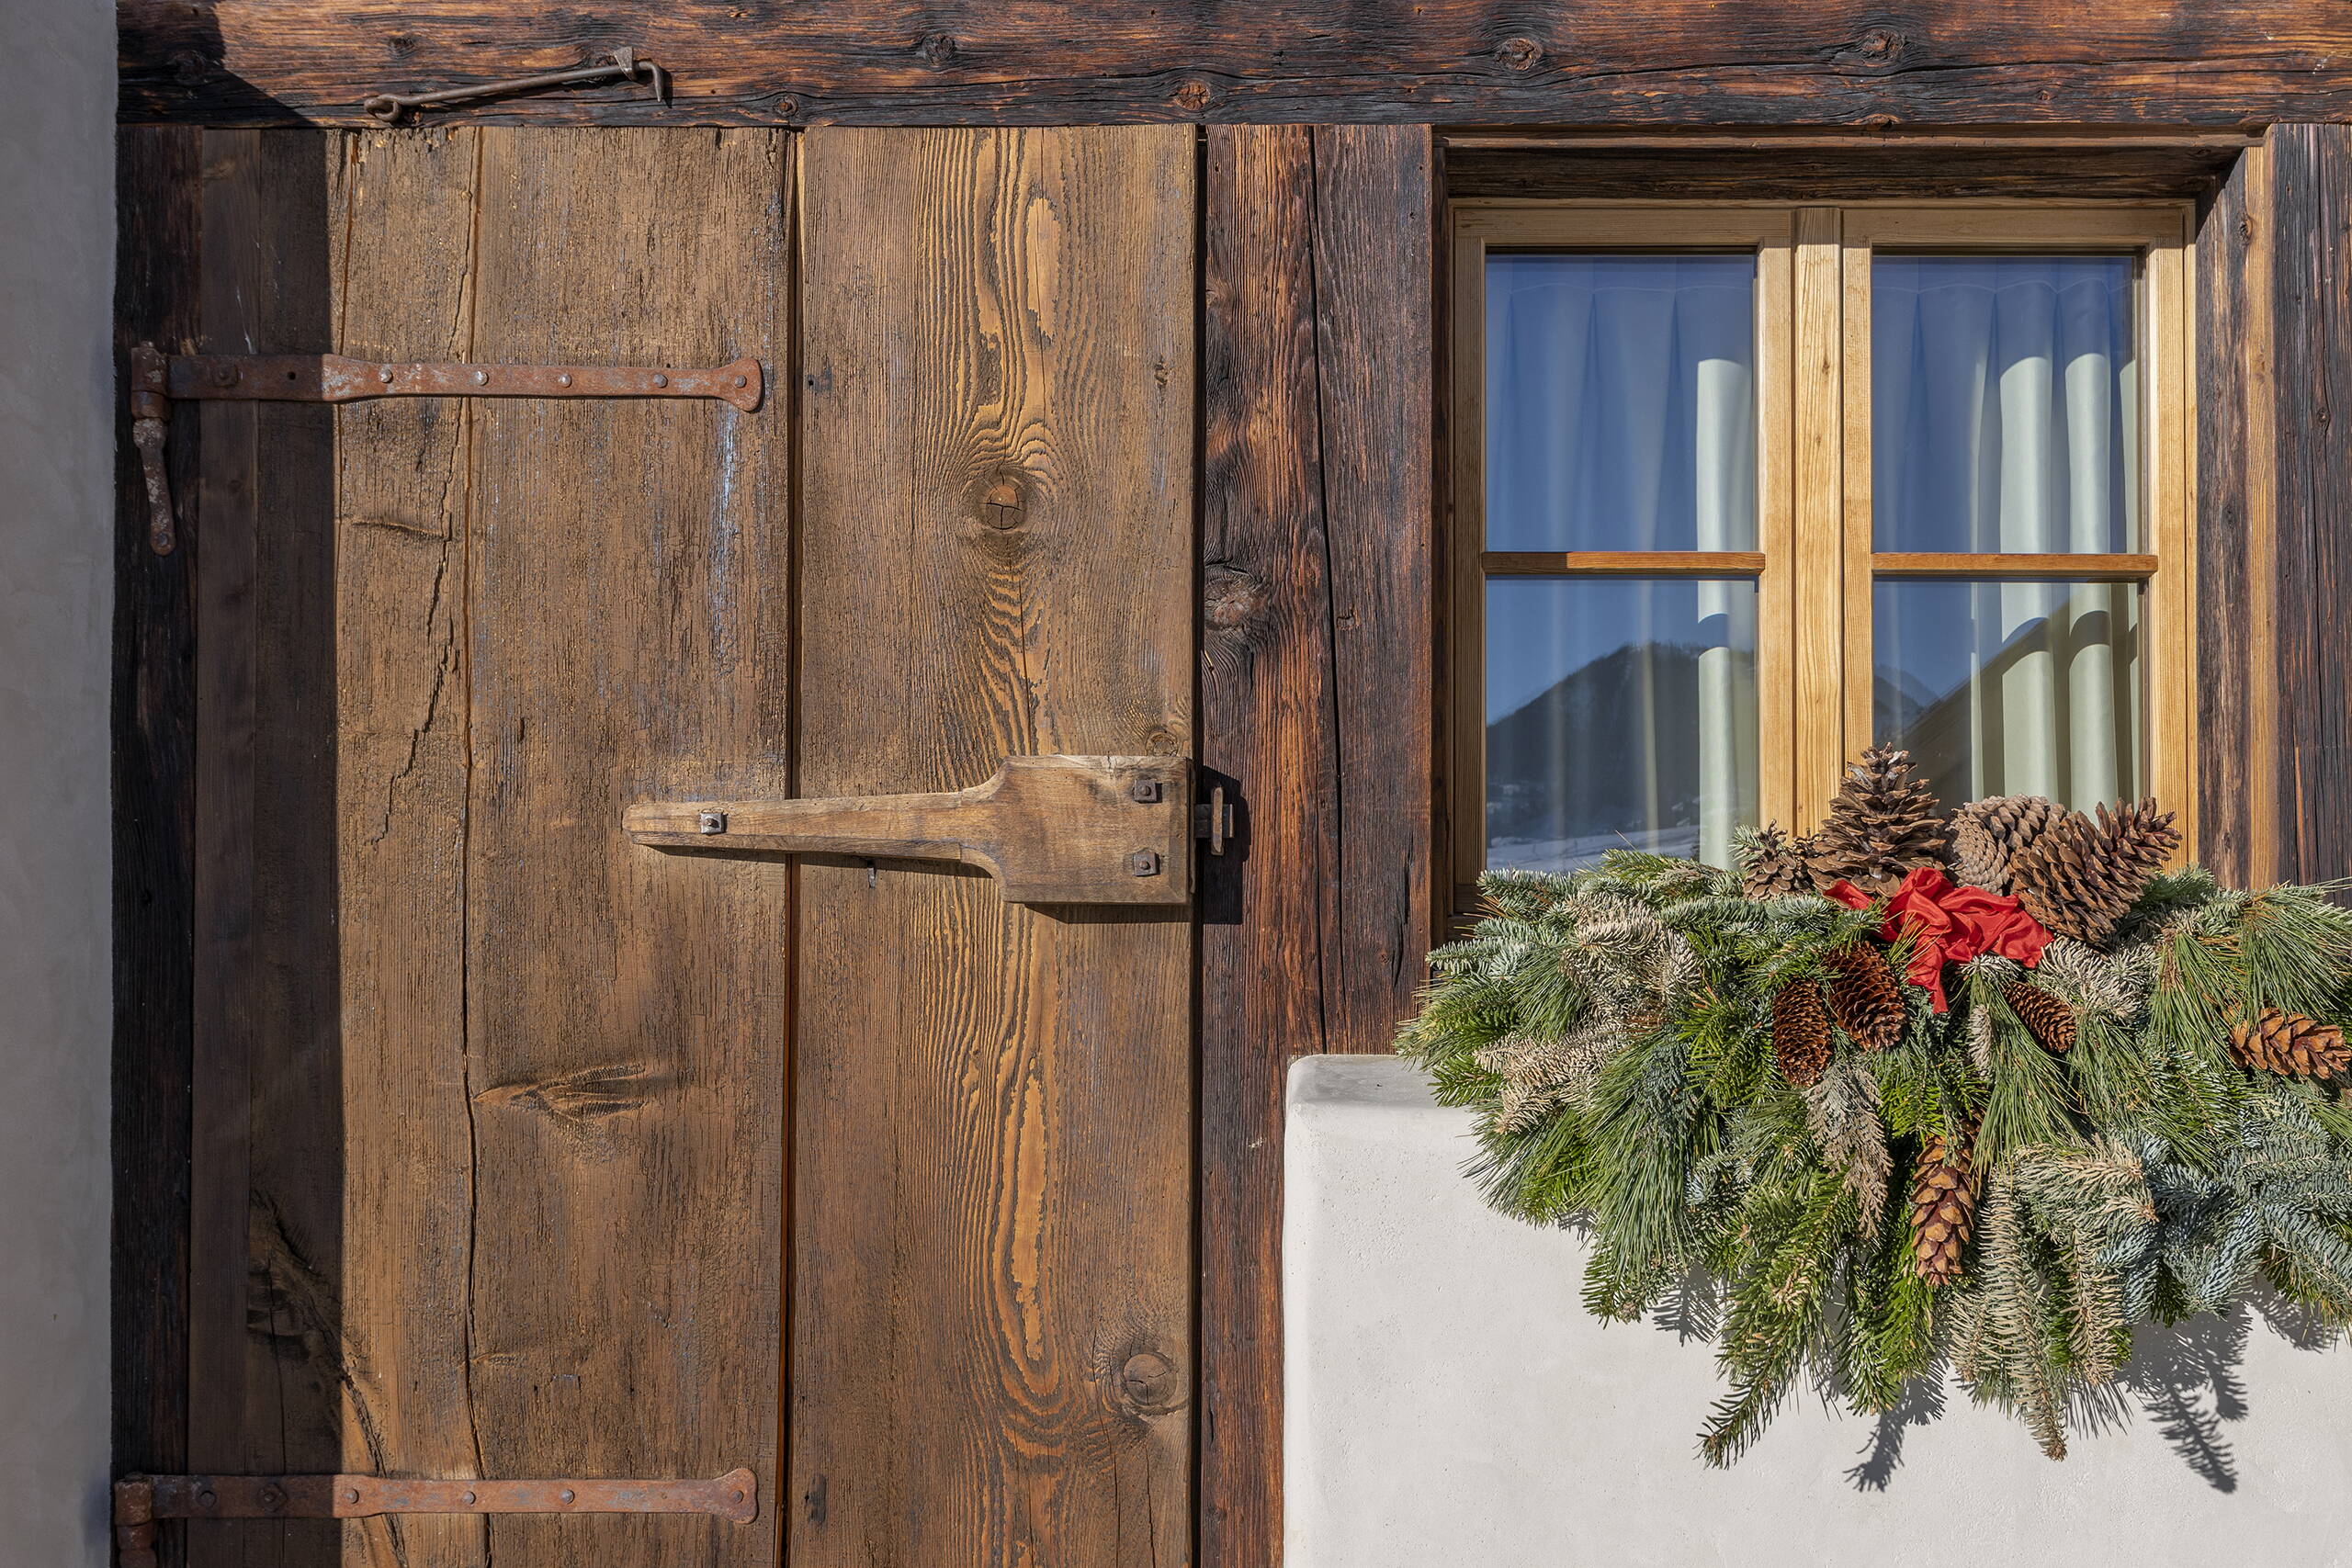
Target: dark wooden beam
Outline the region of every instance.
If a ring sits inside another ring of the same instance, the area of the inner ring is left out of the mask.
[[[1818,200],[2007,198],[2030,196],[2080,199],[2188,198],[2217,190],[2243,150],[2242,142],[2193,142],[2170,146],[1921,145],[1845,141],[1836,147],[1809,142],[1769,148],[1679,145],[1670,141],[1645,148],[1548,141],[1541,145],[1512,145],[1495,138],[1482,146],[1448,148],[1448,193],[1460,197]]]
[[[2352,448],[2332,422],[2339,402],[2352,412],[2352,128],[2301,124],[2278,127],[2272,136],[2277,423],[2276,626],[2282,871],[2298,881],[2314,881],[2352,876],[2352,651],[2341,626],[2341,609],[2352,589]]]
[[[476,0],[126,0],[121,7],[122,116],[129,121],[367,124],[358,104],[371,92],[483,84],[630,45],[675,73],[675,101],[665,108],[631,85],[506,100],[467,111],[475,122],[978,124],[1161,120],[1611,124],[2235,123],[2352,116],[2352,12],[2332,0],[2190,0],[2172,7],[2123,0],[2039,6],[1927,0],[1897,11],[1871,0],[1764,6],[1675,0],[1610,6],[1496,7],[1483,0],[1374,0],[1343,7],[1296,0],[1239,7],[1188,0],[1143,8],[1102,0],[985,6],[967,0],[740,0],[726,6],[605,0],[552,8]]]
[[[174,554],[158,557],[148,548],[145,497],[137,454],[126,438],[119,443],[113,705],[113,977],[115,1013],[112,1083],[113,1213],[113,1454],[119,1471],[174,1472],[187,1469],[187,1319],[193,944],[191,833],[195,754],[193,570],[199,541],[187,534]],[[118,146],[119,252],[116,285],[118,356],[141,341],[184,352],[197,346],[200,130],[156,127],[125,133]],[[187,508],[197,489],[198,421],[183,420],[169,446],[175,490]],[[176,1531],[162,1547],[177,1562]]]
[[[1427,127],[1218,127],[1209,135],[1204,213],[1202,764],[1238,787],[1243,814],[1234,852],[1204,862],[1200,1069],[1200,1558],[1203,1568],[1253,1568],[1280,1561],[1282,1144],[1286,1067],[1300,1054],[1385,1051],[1421,977],[1433,928],[1435,609],[1434,157]]]

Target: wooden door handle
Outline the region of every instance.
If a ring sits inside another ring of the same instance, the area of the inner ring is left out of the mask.
[[[1004,900],[1028,904],[1184,905],[1193,897],[1192,761],[1169,756],[1007,756],[989,781],[961,791],[930,794],[772,800],[652,802],[632,805],[625,814],[624,829],[639,843],[672,851],[791,852],[954,862],[979,867],[996,879]]]

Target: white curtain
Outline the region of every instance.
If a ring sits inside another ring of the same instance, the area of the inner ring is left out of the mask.
[[[1488,275],[1487,548],[1501,550],[1734,550],[1756,547],[1753,260],[1744,256],[1550,256],[1494,257]],[[1540,596],[1519,596],[1530,624],[1491,628],[1488,719],[1503,718],[1531,681],[1548,683],[1623,647],[1633,650],[1638,687],[1624,733],[1560,736],[1566,775],[1557,780],[1561,838],[1576,838],[1583,770],[1636,773],[1639,821],[1617,830],[1634,842],[1728,863],[1733,829],[1752,818],[1756,794],[1755,592],[1749,582],[1700,582],[1695,623],[1685,585],[1623,579],[1608,583],[1609,611],[1583,624],[1535,623]],[[1665,688],[1696,651],[1696,714]]]
[[[2139,499],[2137,366],[2132,348],[2132,265],[2127,257],[1880,257],[1872,273],[1873,517],[1879,550],[2097,553],[2135,551]],[[2117,584],[1980,582],[1936,593],[1923,584],[1882,584],[1879,624],[1898,646],[1880,653],[1880,671],[1931,687],[1937,698],[1908,738],[1949,796],[2033,793],[2076,804],[2120,798],[2137,790],[2137,589]]]

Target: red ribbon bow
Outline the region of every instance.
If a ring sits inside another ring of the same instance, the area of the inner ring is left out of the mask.
[[[2023,909],[2017,898],[1973,886],[1955,886],[1939,868],[1922,866],[1909,872],[1888,897],[1881,938],[1891,942],[1912,931],[1917,938],[1905,971],[1906,979],[1929,992],[1936,1013],[1949,1010],[1942,980],[1942,966],[1992,953],[2033,967],[2052,935]],[[1856,909],[1870,908],[1872,897],[1843,879],[1828,888],[1826,897]]]

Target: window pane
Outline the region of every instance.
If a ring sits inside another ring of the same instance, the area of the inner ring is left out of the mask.
[[[2133,329],[2134,259],[2122,256],[1893,256],[1875,257],[1871,272],[1873,519],[1876,549],[1883,551],[2126,553],[2139,550],[2138,379]]]
[[[1487,262],[1487,548],[1522,551],[1748,549],[1756,547],[1753,255],[1514,255],[1491,256]]]
[[[2036,793],[2077,808],[2141,796],[2141,586],[2128,583],[1882,581],[1874,590],[1875,727],[1878,739],[1909,748],[1947,807],[1989,795]]]
[[[1610,848],[1626,846],[1729,863],[1732,829],[1755,822],[1757,805],[1756,584],[1748,580],[1490,579],[1487,604],[1487,838],[1489,866],[1562,870],[1593,862]]]

